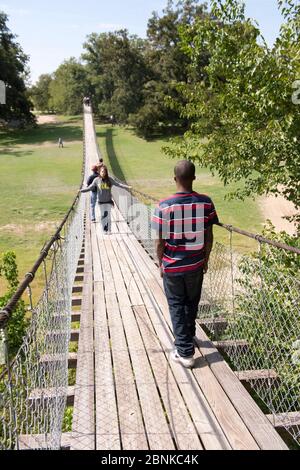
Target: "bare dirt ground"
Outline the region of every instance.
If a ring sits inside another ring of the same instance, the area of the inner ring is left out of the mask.
[[[37,116],[37,121],[39,125],[41,124],[45,124],[56,123],[57,121],[57,117],[54,115],[41,115]]]
[[[282,218],[285,216],[291,216],[296,214],[297,212],[293,204],[281,196],[277,197],[273,196],[266,197],[260,198],[259,203],[265,218],[271,220],[277,231],[285,231],[291,235],[296,233],[295,225],[289,222],[285,219]]]

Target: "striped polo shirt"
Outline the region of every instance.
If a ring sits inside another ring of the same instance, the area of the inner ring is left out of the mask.
[[[178,193],[166,199],[160,201],[155,210],[152,220],[152,228],[161,238],[165,240],[165,248],[162,262],[164,272],[169,275],[179,275],[184,273],[200,271],[205,261],[205,250],[204,243],[206,230],[212,225],[218,223],[218,217],[213,202],[208,196],[193,192],[191,193]]]

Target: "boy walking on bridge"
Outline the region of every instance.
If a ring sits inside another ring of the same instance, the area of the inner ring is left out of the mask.
[[[190,368],[194,366],[194,337],[196,333],[196,320],[201,294],[204,274],[208,271],[208,263],[213,244],[213,225],[219,222],[212,200],[207,196],[193,191],[193,183],[196,178],[195,173],[195,165],[189,161],[183,160],[178,163],[175,168],[175,180],[177,188],[177,193],[160,202],[155,211],[152,223],[153,227],[157,234],[156,250],[169,308],[175,339],[175,349],[172,354],[171,358],[185,367]]]

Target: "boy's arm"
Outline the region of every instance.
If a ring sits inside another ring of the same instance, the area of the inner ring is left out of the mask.
[[[162,208],[158,205],[157,205],[154,212],[151,225],[155,233],[154,237],[155,243],[155,248],[158,261],[159,265],[160,273],[161,277],[163,277],[163,267],[162,262],[164,254],[167,235],[167,223],[164,216]]]
[[[165,245],[165,240],[160,237],[161,238],[156,239],[155,244],[156,249],[156,253],[159,265],[161,276],[162,278],[163,274],[162,265],[162,261],[164,253]]]
[[[90,177],[89,175],[87,182],[87,186],[89,186],[93,183],[94,179],[95,179],[97,178],[93,178],[92,174]]]
[[[213,233],[213,225],[212,225],[208,227],[206,232],[205,233],[205,261],[203,269],[204,269],[204,273],[207,273],[208,269],[208,264],[210,255],[212,250],[214,238]]]

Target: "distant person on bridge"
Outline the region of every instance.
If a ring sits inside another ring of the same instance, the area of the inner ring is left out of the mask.
[[[196,178],[195,173],[195,165],[189,161],[183,160],[178,163],[175,168],[175,180],[177,188],[177,193],[160,202],[155,211],[152,222],[153,228],[157,234],[156,248],[161,274],[169,307],[175,340],[175,349],[171,356],[173,360],[180,363],[185,367],[192,368],[195,362],[194,357],[195,352],[194,339],[196,332],[196,321],[201,294],[204,275],[208,269],[208,263],[213,244],[213,224],[218,223],[218,217],[212,200],[207,196],[193,191],[193,183]]]
[[[131,187],[125,184],[117,182],[109,176],[108,171],[106,166],[102,165],[100,169],[99,176],[93,180],[93,181],[86,189],[82,189],[81,192],[84,193],[92,191],[96,188],[97,193],[98,197],[98,202],[100,206],[102,228],[103,228],[105,234],[110,234],[111,230],[111,209],[114,204],[112,198],[111,190],[113,186],[116,186],[122,188],[130,189]]]
[[[90,106],[90,98],[88,97],[84,97],[83,102],[85,105]]]
[[[114,127],[116,120],[115,122],[115,118],[114,115],[111,115],[110,118],[111,125]]]
[[[96,221],[95,210],[97,199],[97,188],[93,188],[91,192],[91,221],[94,222]],[[100,177],[99,176],[100,166],[98,165],[93,165],[92,168],[92,175],[90,175],[87,181],[87,186],[89,186],[93,183],[95,179]]]

